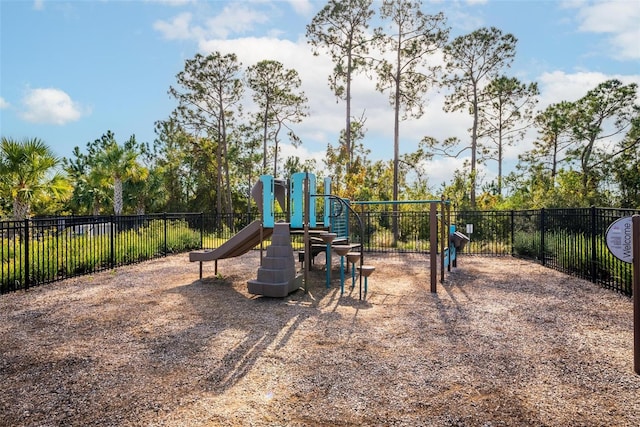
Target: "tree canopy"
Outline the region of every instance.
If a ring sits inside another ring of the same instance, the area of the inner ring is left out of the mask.
[[[314,55],[326,55],[334,65],[328,76],[330,93],[345,103],[345,124],[335,124],[335,141],[327,141],[323,160],[308,159],[299,126],[313,116],[299,71],[269,57],[245,66],[234,53],[212,52],[187,59],[167,92],[176,104],[172,112],[155,122],[156,140],[139,142],[133,134],[121,144],[111,131],[95,130],[99,136],[61,161],[39,137],[20,141],[3,136],[0,148],[0,215],[17,219],[47,213],[118,214],[169,211],[202,211],[225,215],[252,210],[250,191],[259,174],[270,173],[276,176],[302,170],[335,177],[333,193],[352,199],[384,200],[450,198],[458,208],[504,209],[601,205],[640,208],[640,113],[637,85],[616,79],[601,81],[578,98],[539,107],[540,91],[536,82],[526,82],[508,73],[517,51],[517,38],[497,28],[480,28],[450,40],[446,17],[441,13],[426,13],[421,2],[414,0],[329,0],[306,26],[306,38]],[[357,73],[364,73],[389,102],[389,117],[393,122],[393,159],[372,159],[367,112],[352,113],[352,100],[364,95],[352,84]],[[459,125],[468,127],[468,137],[439,140],[429,135],[428,127],[419,141],[401,139],[400,125],[421,117],[437,90],[444,94],[444,113],[464,112],[470,116]],[[452,171],[450,180],[434,190],[428,181],[427,161],[466,156],[462,168]],[[520,153],[515,171],[504,174],[505,152],[512,146]],[[497,169],[496,179],[486,183],[477,166]]]
[[[54,154],[50,147],[38,138],[26,139],[19,141],[9,138],[2,137],[0,144],[0,200],[2,205],[10,207],[13,220],[21,220],[29,217],[32,213],[32,207],[36,204],[46,202],[53,204],[64,199],[70,190],[70,184],[56,169],[60,161]]]

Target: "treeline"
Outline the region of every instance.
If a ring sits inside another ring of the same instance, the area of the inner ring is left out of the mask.
[[[69,213],[86,214],[203,211],[222,214],[250,210],[249,189],[260,174],[267,173],[285,177],[296,171],[307,171],[334,178],[333,193],[355,200],[451,199],[459,209],[520,209],[544,207],[608,206],[640,208],[640,111],[636,84],[625,84],[615,79],[602,82],[577,100],[566,100],[541,110],[536,109],[540,93],[536,82],[523,82],[507,73],[516,54],[517,38],[496,28],[482,28],[451,40],[444,14],[426,14],[420,1],[384,0],[376,11],[371,0],[329,1],[307,26],[306,38],[314,54],[329,56],[334,64],[328,87],[345,106],[345,119],[338,141],[328,144],[322,164],[294,156],[283,159],[279,150],[284,141],[297,147],[303,144],[294,127],[310,115],[299,72],[269,58],[244,68],[235,54],[217,52],[188,59],[168,92],[177,104],[170,116],[157,121],[155,142],[140,142],[133,136],[121,143],[110,130],[81,150],[77,146],[70,158],[57,159],[45,142],[37,138],[21,141],[3,137],[0,152],[0,215],[20,219],[30,215]],[[372,161],[366,142],[366,112],[352,112],[352,81],[359,72],[375,78],[376,90],[388,95],[394,126],[394,158]],[[469,139],[448,138],[440,141],[425,134],[415,152],[400,154],[400,127],[403,121],[422,117],[431,90],[442,88],[447,93],[444,108],[446,112],[469,112]],[[453,172],[451,181],[435,189],[427,182],[426,162],[439,156],[462,157],[470,157],[464,167]],[[505,148],[526,143],[534,148],[521,155],[516,172],[503,175]],[[496,180],[487,183],[477,171],[480,164],[497,167]],[[436,53],[444,56],[444,68],[435,58]]]

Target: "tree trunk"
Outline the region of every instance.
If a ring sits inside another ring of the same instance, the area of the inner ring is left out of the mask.
[[[114,177],[114,211],[115,215],[121,215],[123,210],[123,187],[122,180],[118,177]]]
[[[30,209],[30,204],[27,200],[22,200],[18,197],[13,198],[13,216],[14,220],[19,221],[26,219],[28,217]]]
[[[223,195],[224,191],[223,182],[223,146],[224,142],[222,138],[222,134],[223,130],[222,123],[224,119],[224,110],[222,107],[221,95],[219,93],[218,98],[218,119],[216,133],[216,209],[216,213],[219,218],[223,211]]]
[[[263,163],[262,174],[267,174],[267,168],[268,146],[268,113],[270,106],[270,100],[268,96],[267,96],[264,114],[263,133]]]
[[[479,114],[478,111],[478,95],[477,82],[474,82],[473,108],[473,124],[472,131],[471,152],[471,156],[470,193],[470,200],[471,208],[475,210],[476,204],[476,174],[477,152],[477,138]]]
[[[554,135],[553,149],[552,162],[551,175],[551,179],[552,185],[555,185],[555,180],[557,172],[557,167],[558,159],[557,161],[558,153],[558,144],[559,144],[557,135]]]
[[[279,139],[275,138],[274,145],[274,158],[273,177],[276,178],[277,178],[277,172],[278,152],[278,140]]]
[[[351,51],[350,49],[347,57],[347,61],[346,92],[346,114],[345,137],[345,149],[347,158],[346,165],[346,174],[350,173],[351,167],[352,153],[351,130],[351,76],[352,58]]]
[[[502,177],[503,155],[503,143],[502,138],[503,140],[502,132],[503,134],[502,125],[500,125],[498,139],[498,168],[497,187],[497,191],[499,196],[503,195],[502,194]],[[502,120],[499,121],[502,122]]]
[[[397,66],[395,80],[394,111],[394,149],[393,172],[393,201],[398,201],[399,197],[399,131],[400,99],[400,79],[401,75],[400,64],[400,45],[397,50]],[[393,208],[392,226],[393,230],[393,246],[395,247],[400,237],[398,222],[398,205],[394,203]]]

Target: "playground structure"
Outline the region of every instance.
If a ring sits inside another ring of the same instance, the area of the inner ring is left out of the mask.
[[[241,256],[260,244],[260,265],[257,278],[248,282],[248,291],[253,294],[276,297],[283,297],[300,288],[303,282],[305,293],[308,289],[308,277],[313,258],[322,252],[326,252],[327,287],[330,287],[331,263],[331,253],[336,247],[349,248],[350,257],[359,257],[359,267],[363,265],[362,244],[350,242],[348,218],[344,219],[350,207],[347,202],[340,198],[330,194],[331,182],[330,178],[324,178],[323,193],[317,194],[316,176],[310,173],[295,173],[289,181],[276,179],[269,175],[263,175],[250,191],[261,215],[261,219],[253,221],[230,239],[214,250],[194,251],[189,254],[190,262],[199,262],[200,279],[202,279],[203,262],[214,261],[217,274],[217,260]],[[291,234],[303,234],[304,249],[298,253],[304,267],[304,276],[297,275],[291,242]],[[275,202],[287,215],[287,222],[275,223]],[[319,222],[316,217],[316,199],[323,199],[324,204],[323,221]],[[266,248],[266,257],[262,244],[268,237],[272,237],[270,246]],[[344,261],[341,267],[341,289],[344,293]],[[328,244],[323,243],[328,236],[332,237]],[[360,280],[360,298],[362,298],[362,280]],[[375,268],[371,267],[366,270],[369,275]],[[352,277],[352,287],[355,286],[355,277]]]
[[[332,252],[336,252],[340,259],[340,288],[343,295],[346,279],[345,274],[351,269],[351,288],[355,287],[357,271],[359,286],[359,299],[363,298],[363,280],[365,297],[368,291],[368,277],[375,271],[375,267],[364,265],[364,227],[360,216],[354,209],[349,201],[331,194],[331,178],[324,178],[322,194],[317,192],[317,182],[314,174],[303,172],[293,174],[289,180],[275,179],[269,175],[263,175],[250,191],[262,218],[252,222],[216,249],[190,252],[189,256],[190,262],[199,262],[201,280],[203,262],[214,261],[217,274],[217,260],[239,256],[260,245],[260,265],[256,279],[248,280],[248,291],[253,294],[274,297],[283,297],[302,287],[307,293],[309,282],[309,271],[315,257],[325,251],[326,287],[331,285]],[[430,209],[429,219],[430,265],[431,292],[437,292],[437,273],[440,266],[440,282],[444,281],[445,271],[457,266],[457,251],[461,250],[469,239],[450,225],[450,203],[444,199],[412,202],[353,202],[362,206],[369,204],[429,203]],[[304,248],[297,254],[304,269],[301,276],[296,270],[291,238],[293,234],[302,235]],[[359,242],[350,241],[354,226],[349,222],[349,212],[354,216],[360,238]],[[286,216],[286,221],[275,223],[276,201]],[[317,217],[317,200],[322,200],[324,206],[320,222]],[[273,238],[264,256],[263,241],[269,237]]]

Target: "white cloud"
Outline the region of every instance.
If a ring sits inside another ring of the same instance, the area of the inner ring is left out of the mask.
[[[10,104],[2,97],[0,97],[0,109],[5,109],[10,107]]]
[[[165,4],[171,6],[183,6],[190,3],[194,3],[196,1],[194,0],[145,0],[146,2],[153,3],[158,3]]]
[[[324,162],[326,156],[324,151],[320,152],[320,151],[311,152],[303,145],[296,147],[290,144],[285,142],[280,145],[279,158],[284,161],[290,157],[298,157],[301,161],[310,160],[314,160],[319,170],[323,169],[324,165],[323,160]]]
[[[44,0],[35,0],[33,4],[33,9],[37,11],[45,10],[44,9]]]
[[[589,90],[593,89],[599,84],[611,79],[618,79],[625,84],[635,83],[640,85],[640,74],[636,75],[608,75],[597,72],[585,72],[567,73],[560,71],[544,73],[536,79],[539,83],[541,94],[541,100],[539,105],[539,109],[545,109],[548,105],[562,101],[574,101],[586,95]],[[640,103],[640,93],[638,98]]]
[[[478,11],[477,9],[473,8],[473,4],[469,5],[458,2],[454,2],[448,5],[452,7],[447,12],[447,22],[449,26],[464,33],[473,31],[484,25],[485,21],[482,15]]]
[[[553,72],[547,72],[538,77],[539,84],[542,97],[539,107],[541,110],[551,104],[563,101],[575,101],[583,96],[601,82],[606,81],[609,77],[602,73],[594,72],[588,72],[566,73],[562,71],[555,71]]]
[[[39,88],[35,89],[30,89],[22,100],[25,110],[20,114],[23,119],[32,123],[63,125],[70,122],[76,121],[86,113],[80,105],[72,100],[70,96],[60,89],[50,88]]]
[[[453,158],[449,157],[435,157],[434,159],[427,162],[425,167],[428,172],[429,177],[428,184],[434,191],[439,190],[442,183],[448,183],[452,180],[454,171],[457,170],[462,170],[465,160],[471,159],[468,157]]]
[[[239,34],[245,33],[253,28],[254,24],[259,23],[263,23],[268,21],[267,15],[256,10],[249,8],[243,5],[239,7],[237,3],[233,3],[233,6],[226,6],[221,13],[207,20],[207,35],[217,37],[226,38],[230,33]]]
[[[259,11],[234,2],[231,6],[227,6],[218,14],[203,21],[198,20],[191,12],[184,12],[174,16],[170,21],[158,20],[153,24],[153,28],[161,33],[163,37],[169,40],[187,40],[189,39],[200,42],[213,38],[227,38],[231,34],[241,34],[249,32],[257,24],[268,22],[268,15]]]
[[[167,40],[185,40],[193,37],[193,32],[190,26],[192,17],[191,13],[185,12],[174,17],[170,22],[160,20],[153,23],[153,28],[161,33]]]
[[[612,57],[623,60],[640,60],[640,4],[635,0],[615,0],[590,3],[580,3],[576,5],[578,9],[579,30],[585,32],[602,33],[609,34],[608,42],[610,46],[609,53]]]
[[[305,16],[309,14],[314,10],[315,6],[310,1],[306,0],[288,0],[288,2],[293,9],[299,14]]]

